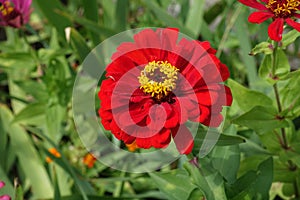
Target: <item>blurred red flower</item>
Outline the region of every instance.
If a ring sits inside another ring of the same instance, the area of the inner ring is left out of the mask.
[[[11,197],[8,195],[2,195],[1,197],[0,195],[0,200],[11,200]],[[0,189],[4,187],[5,185],[6,184],[2,181],[0,181]]]
[[[193,40],[181,39],[177,44],[178,36],[178,30],[170,29],[146,29],[134,35],[134,42],[121,43],[112,57],[112,61],[105,70],[107,79],[102,82],[98,95],[101,101],[99,113],[104,128],[111,131],[115,137],[127,144],[135,143],[139,148],[164,148],[170,143],[172,136],[178,150],[182,154],[189,154],[193,147],[193,136],[185,125],[188,120],[201,123],[207,126],[218,127],[223,119],[221,114],[222,106],[231,106],[232,98],[230,89],[221,83],[230,76],[227,67],[219,61],[215,55],[216,51],[210,47],[210,43]]]
[[[257,23],[259,24],[272,17],[273,21],[269,26],[268,30],[268,34],[271,39],[275,41],[281,41],[282,37],[284,22],[285,22],[289,25],[294,28],[298,31],[300,31],[300,24],[292,20],[295,18],[300,18],[300,14],[296,13],[300,10],[300,0],[262,0],[259,2],[256,0],[238,0],[243,4],[258,10],[258,11],[254,12],[249,16],[248,20],[252,23]]]
[[[30,7],[32,2],[32,0],[0,0],[0,25],[3,26],[10,26],[15,28],[19,28],[23,26],[24,24],[28,23],[31,11]]]

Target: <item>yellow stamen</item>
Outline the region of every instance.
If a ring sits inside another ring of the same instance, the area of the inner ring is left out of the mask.
[[[287,0],[283,2],[278,0],[269,0],[268,4],[265,6],[268,8],[274,13],[276,17],[290,17],[291,14],[299,10],[300,2],[299,0]]]
[[[11,2],[9,1],[5,1],[4,3],[0,5],[0,12],[1,12],[3,16],[9,15],[14,9],[14,8]]]
[[[179,70],[175,66],[171,65],[168,61],[152,61],[147,64],[143,70],[138,78],[141,85],[140,88],[146,93],[151,94],[152,97],[154,97],[159,100],[173,90],[176,86],[177,74]]]

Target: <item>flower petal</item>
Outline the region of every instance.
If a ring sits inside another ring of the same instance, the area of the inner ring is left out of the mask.
[[[11,200],[11,197],[7,195],[2,195],[4,196],[0,196],[0,200]]]
[[[247,6],[260,10],[267,10],[267,9],[264,5],[260,3],[255,0],[238,0],[239,2]]]
[[[300,23],[298,23],[289,18],[287,18],[286,21],[286,23],[295,29],[300,32]]]
[[[284,23],[284,19],[280,18],[278,18],[270,24],[268,28],[268,33],[270,38],[275,41],[281,41],[282,37]]]
[[[257,11],[259,12],[254,12],[248,17],[248,21],[252,23],[256,23],[259,24],[270,18],[271,18],[275,15],[269,12],[265,12]]]

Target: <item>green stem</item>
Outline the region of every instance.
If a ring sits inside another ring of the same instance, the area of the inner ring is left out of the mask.
[[[122,180],[121,181],[117,183],[116,189],[114,190],[113,197],[121,197],[122,194],[124,189],[125,182],[126,181]],[[124,171],[122,171],[120,177],[126,177],[126,172]]]
[[[275,92],[275,97],[277,105],[278,111],[279,113],[282,112],[282,107],[280,99],[280,96],[277,83],[276,82],[273,86],[274,94]],[[285,128],[281,128],[282,141],[280,141],[282,148],[284,148],[286,150],[290,149],[289,148],[289,146],[286,134]],[[278,43],[276,43],[275,46],[272,56],[272,77],[274,77],[276,72],[276,64],[277,66],[276,59],[276,51],[278,47]],[[293,184],[294,186],[294,188],[296,199],[299,199],[300,195],[299,196],[298,181],[297,177],[296,177]],[[297,170],[297,166],[290,160],[288,160],[288,167],[290,171],[295,171]]]
[[[281,105],[279,93],[277,84],[276,82],[273,86],[274,91],[277,104],[278,110],[280,112],[282,111],[282,107]],[[282,142],[282,146],[284,149],[288,149],[289,147],[287,138],[286,133],[284,128],[281,128]]]
[[[220,57],[225,46],[225,44],[227,40],[231,30],[232,30],[235,23],[240,15],[241,9],[242,11],[242,6],[240,5],[238,5],[231,18],[230,19],[229,23],[227,25],[222,38],[218,46],[218,49],[216,55],[218,57]]]

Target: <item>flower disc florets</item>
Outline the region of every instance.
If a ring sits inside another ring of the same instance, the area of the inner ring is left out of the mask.
[[[296,11],[297,12],[299,10],[300,2],[299,0],[269,0],[269,1],[266,6],[272,12],[273,12],[276,17],[285,18],[292,17]]]
[[[159,100],[168,95],[176,86],[176,80],[178,79],[177,74],[179,70],[174,66],[173,66],[167,61],[151,61],[153,62],[149,62],[141,72],[141,74],[138,78],[141,85],[140,87],[145,93],[152,94],[150,95],[158,100]]]

